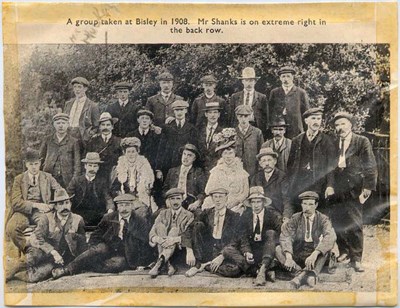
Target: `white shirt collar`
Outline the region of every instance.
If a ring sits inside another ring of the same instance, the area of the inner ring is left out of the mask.
[[[244,93],[246,97],[249,92],[250,96],[252,96],[254,94],[255,90],[256,89],[254,89],[250,91],[249,91],[245,89],[244,88]]]
[[[219,210],[215,207],[215,215],[225,216],[226,212],[226,209],[228,208],[224,207],[223,209]]]
[[[185,123],[185,119],[180,120],[176,119],[176,124],[178,125],[180,122],[181,126],[182,127],[183,127]]]
[[[28,171],[28,175],[30,182],[33,182],[33,179],[34,175],[29,172]],[[36,183],[37,183],[39,175],[39,173],[35,175],[35,177]]]
[[[127,102],[128,104],[129,99],[128,99],[124,101],[123,101],[120,99],[118,99],[120,106],[123,106],[121,107],[126,106]]]
[[[344,138],[342,138],[346,141],[350,141],[352,137],[352,132],[350,131],[348,135]],[[341,137],[340,139],[342,139]]]
[[[284,88],[285,93],[289,93],[292,89],[294,86],[294,84],[289,87],[282,85],[283,90]]]
[[[97,176],[89,177],[89,176],[85,174],[86,179],[90,182],[92,182],[95,178]]]
[[[172,92],[171,92],[167,94],[168,93],[161,92],[162,97],[168,99],[169,99],[170,95],[171,97]]]
[[[74,101],[77,101],[79,103],[85,102],[87,97],[86,97],[85,93],[82,97],[74,99],[76,100]]]
[[[65,217],[61,216],[56,212],[55,214],[58,218],[60,221],[65,221],[70,217],[71,213],[69,213],[69,215]]]
[[[147,135],[148,131],[149,133],[150,128],[144,129],[142,129],[139,125],[139,132],[142,136],[143,134]]]
[[[210,125],[212,124],[207,123],[207,128],[208,130],[213,129],[213,131],[215,131],[218,125],[218,122],[215,122],[217,123]]]
[[[309,221],[310,219],[311,225],[313,223],[315,216],[315,212],[312,216],[308,217]],[[304,214],[303,215],[306,222],[307,220],[307,218]]]
[[[112,134],[107,135],[101,134],[103,141],[105,138],[108,142],[109,141],[112,135]]]
[[[119,219],[118,220],[120,223],[123,218],[119,213],[118,215]],[[129,223],[131,215],[130,214],[128,218],[125,218],[127,221]]]
[[[257,214],[253,212],[253,218],[256,222],[257,219],[257,215],[260,219],[260,221],[263,221],[265,210],[265,208],[263,208],[261,212]]]

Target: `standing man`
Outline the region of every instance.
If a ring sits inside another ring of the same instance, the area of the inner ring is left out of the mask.
[[[53,271],[53,278],[57,279],[63,276],[79,274],[84,271],[88,271],[92,270],[96,272],[111,273],[116,273],[128,270],[133,270],[140,266],[144,266],[149,264],[149,256],[150,248],[148,244],[148,239],[150,227],[150,222],[149,217],[139,217],[134,210],[134,202],[136,199],[133,195],[123,194],[113,199],[117,206],[117,210],[104,216],[94,232],[91,235],[89,241],[89,248],[85,252],[81,254],[65,267],[58,268]]]
[[[84,163],[85,174],[73,178],[67,190],[70,196],[74,195],[72,202],[72,211],[77,214],[83,217],[86,226],[96,226],[100,221],[107,210],[111,212],[114,208],[111,197],[109,193],[109,187],[108,182],[96,175],[99,170],[99,165],[103,163],[100,158],[99,154],[95,152],[87,152],[85,159],[80,160]]]
[[[55,129],[54,133],[46,138],[43,142],[40,149],[40,157],[44,158],[44,162],[43,171],[52,174],[53,176],[62,187],[66,188],[69,184],[73,176],[77,176],[80,175],[81,168],[80,157],[80,149],[78,140],[74,138],[68,133],[69,121],[69,115],[62,113],[58,113],[53,116],[53,125]]]
[[[333,173],[335,157],[334,156],[335,152],[333,143],[330,137],[321,131],[322,123],[323,109],[318,107],[309,109],[303,114],[304,120],[307,126],[307,131],[293,138],[291,150],[288,161],[289,192],[291,192],[292,206],[292,214],[299,211],[295,206],[298,194],[307,190],[312,190],[318,193],[320,197],[319,200],[323,200],[328,198],[334,194],[334,177]],[[326,202],[321,202],[323,214],[326,209]]]
[[[235,127],[238,123],[237,119],[235,116],[234,112],[239,105],[245,105],[251,107],[252,111],[250,118],[250,123],[260,129],[265,137],[267,136],[267,132],[269,117],[269,111],[267,97],[263,94],[255,91],[255,87],[257,80],[261,77],[256,77],[254,68],[247,67],[242,70],[242,77],[238,78],[242,81],[244,87],[243,91],[238,92],[233,94],[230,99],[230,107],[231,113],[230,126]]]
[[[214,102],[218,102],[220,109],[220,122],[224,127],[228,125],[228,116],[229,112],[227,109],[227,105],[224,99],[220,97],[215,94],[215,90],[217,83],[216,78],[212,75],[207,75],[201,78],[201,82],[204,92],[194,100],[191,109],[191,122],[199,129],[205,126],[206,122],[206,118],[204,116],[204,111],[207,103]]]
[[[114,118],[118,119],[114,127],[113,134],[118,137],[123,138],[127,137],[129,133],[133,132],[137,128],[138,124],[136,120],[137,116],[137,112],[141,106],[129,99],[130,90],[132,89],[132,84],[127,82],[120,82],[115,84],[115,89],[117,93],[117,100],[110,103],[107,107],[106,111]]]
[[[308,94],[302,89],[294,85],[294,80],[295,70],[290,67],[286,66],[280,69],[278,73],[282,86],[272,90],[269,97],[270,119],[273,121],[277,119],[284,118],[287,124],[289,124],[287,133],[287,137],[291,139],[304,131],[302,119],[302,114],[310,108]]]
[[[261,148],[261,146],[264,142],[263,135],[260,129],[253,126],[249,123],[251,118],[252,110],[250,106],[244,105],[240,105],[236,107],[235,112],[239,123],[236,129],[236,153],[238,157],[242,158],[243,164],[244,169],[248,172],[251,178],[258,170],[258,166],[256,156]]]
[[[154,114],[154,124],[161,127],[174,121],[175,117],[172,105],[175,101],[184,99],[180,96],[176,95],[172,92],[173,88],[173,77],[169,72],[165,72],[156,77],[159,83],[161,91],[157,94],[147,99],[146,107]]]
[[[370,141],[366,137],[358,135],[352,132],[353,118],[348,112],[339,112],[334,117],[335,130],[339,138],[335,143],[336,163],[336,167],[334,171],[335,183],[334,187],[335,191],[335,203],[332,216],[333,225],[337,233],[338,237],[337,243],[339,248],[340,255],[339,260],[350,259],[352,265],[357,272],[363,272],[364,270],[361,263],[363,250],[363,205],[371,195],[372,190],[375,190],[377,182],[377,168],[375,158]]]
[[[307,191],[297,196],[301,201],[302,211],[293,215],[291,219],[286,223],[282,225],[280,237],[280,245],[276,249],[276,256],[279,262],[288,270],[295,273],[296,277],[290,281],[291,286],[297,290],[302,284],[306,283],[312,287],[316,284],[317,278],[327,259],[329,252],[333,249],[336,238],[336,234],[328,217],[316,210],[318,203],[318,196],[317,192]]]
[[[171,276],[176,272],[176,263],[171,260],[176,259],[180,252],[182,247],[186,247],[186,263],[190,266],[195,266],[195,258],[190,244],[186,243],[191,241],[190,237],[185,237],[184,234],[188,227],[193,222],[194,216],[191,212],[182,208],[185,191],[179,188],[172,188],[166,192],[165,197],[166,198],[167,208],[162,210],[157,217],[149,234],[150,246],[158,248],[158,255],[159,257],[156,264],[149,272],[150,278],[156,278],[164,264],[167,264],[168,268],[168,275]]]
[[[273,138],[266,141],[262,146],[262,148],[272,148],[273,151],[278,154],[277,168],[286,173],[287,169],[287,164],[291,148],[292,142],[291,140],[285,137],[286,130],[288,126],[284,120],[280,120],[272,122],[269,126],[272,133]]]
[[[83,141],[84,147],[94,133],[97,133],[98,121],[100,114],[98,104],[87,98],[86,93],[89,86],[88,80],[82,77],[76,77],[71,82],[75,96],[75,98],[66,102],[64,108],[64,113],[68,114],[70,118],[70,125],[71,135],[79,140]]]

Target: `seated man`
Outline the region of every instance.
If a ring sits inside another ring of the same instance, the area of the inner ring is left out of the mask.
[[[296,289],[306,282],[308,285],[313,286],[316,284],[316,279],[327,259],[329,251],[333,249],[336,239],[336,235],[334,230],[328,217],[315,210],[318,205],[318,193],[311,191],[306,191],[299,195],[299,199],[301,200],[302,212],[294,214],[288,222],[283,224],[280,236],[280,246],[277,246],[276,253],[276,258],[287,270],[296,272],[296,277],[290,281],[292,287]]]
[[[241,273],[246,271],[248,266],[245,259],[238,249],[233,246],[234,241],[241,233],[239,229],[239,214],[227,209],[228,191],[222,188],[213,189],[209,194],[214,204],[212,208],[206,209],[198,215],[188,232],[192,233],[192,247],[197,262],[196,267],[193,267],[186,272],[186,276],[190,277],[201,271],[205,270],[227,277],[237,277]]]
[[[265,285],[266,281],[266,275],[273,283],[275,280],[275,273],[272,271],[267,271],[272,267],[272,262],[275,256],[275,249],[277,244],[282,222],[281,216],[274,210],[270,207],[272,200],[264,196],[264,191],[262,187],[256,186],[250,189],[250,194],[245,203],[248,207],[241,216],[241,226],[244,231],[242,236],[239,241],[240,245],[239,249],[246,259],[247,263],[251,265],[247,273],[254,274],[258,271],[257,277],[254,283],[258,286]]]
[[[13,270],[13,274],[26,269],[22,279],[32,283],[48,279],[51,275],[53,268],[68,264],[76,257],[86,250],[87,246],[83,220],[81,216],[71,213],[71,205],[70,198],[64,188],[55,192],[54,200],[50,201],[54,206],[55,212],[50,212],[45,215],[44,223],[37,227],[38,230],[30,237],[29,242],[30,246],[27,250],[26,262],[20,267]],[[7,279],[12,278],[11,274]]]
[[[187,247],[185,242],[191,238],[186,239],[182,236],[195,217],[192,213],[182,207],[184,192],[181,188],[173,188],[168,190],[165,197],[166,198],[167,208],[162,210],[157,217],[149,235],[150,245],[158,248],[159,259],[153,268],[149,272],[149,274],[152,278],[156,278],[165,262],[168,266],[168,275],[171,276],[176,272],[176,266],[172,265],[171,258],[180,252],[177,248],[181,249],[181,246]],[[186,249],[186,258],[188,265],[193,266],[195,263],[195,258],[192,250],[190,247]]]
[[[86,271],[92,270],[97,272],[114,273],[135,269],[139,266],[143,266],[148,264],[151,250],[148,244],[148,240],[150,225],[150,221],[149,216],[145,218],[138,216],[133,209],[136,198],[132,195],[128,194],[123,194],[116,197],[114,201],[117,205],[117,211],[105,215],[91,236],[89,242],[89,249],[81,254],[65,267],[57,268],[53,270],[53,278],[56,279],[68,275],[74,275]]]

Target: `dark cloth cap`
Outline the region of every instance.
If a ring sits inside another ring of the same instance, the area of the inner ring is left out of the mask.
[[[205,75],[207,76],[203,76],[200,81],[202,82],[200,83],[217,83],[217,82],[216,78],[212,75]]]
[[[279,119],[281,120],[276,120],[274,121],[270,124],[269,125],[270,128],[277,127],[289,127],[290,125],[286,123],[284,119]]]
[[[303,117],[304,119],[312,115],[319,114],[323,115],[323,108],[321,107],[313,107],[315,108],[311,108],[307,110],[303,113]]]
[[[136,197],[134,195],[130,194],[122,194],[117,196],[112,200],[116,203],[123,202],[132,202],[136,200]]]
[[[278,75],[280,75],[286,73],[290,73],[294,75],[295,74],[295,70],[291,67],[289,66],[285,66],[281,68],[278,71]]]
[[[229,194],[229,191],[223,188],[217,188],[212,190],[209,192],[209,196],[210,195],[217,193],[224,194]]]
[[[133,86],[133,84],[128,82],[119,82],[115,84],[115,88],[116,90],[121,89],[126,89],[131,90]]]
[[[319,195],[316,192],[312,191],[306,191],[302,193],[297,197],[301,200],[308,199],[318,200],[319,199]]]
[[[86,78],[82,77],[77,77],[73,79],[72,79],[71,83],[72,85],[76,83],[81,84],[87,87],[89,86],[89,82]]]
[[[261,157],[269,155],[274,157],[277,158],[278,158],[278,154],[275,152],[274,152],[272,148],[268,147],[264,148],[261,148],[259,152],[260,153],[256,155],[256,158],[259,160]]]
[[[352,115],[350,113],[346,112],[339,112],[337,113],[336,113],[333,119],[333,123],[334,122],[339,119],[341,118],[345,118],[348,119],[352,124],[354,120]]]
[[[54,115],[52,119],[53,121],[54,122],[60,119],[62,119],[66,121],[69,121],[70,118],[68,114],[62,113],[56,113],[58,114]]]
[[[182,197],[185,193],[182,189],[178,188],[172,188],[170,189],[166,192],[165,197],[167,199],[173,196],[178,195],[182,195]]]
[[[162,73],[156,77],[156,80],[159,81],[172,81],[174,80],[173,75],[168,72],[163,72],[165,73]]]
[[[220,106],[219,102],[208,102],[204,105],[206,106],[202,109],[205,111],[217,110],[221,110],[222,108]]]
[[[148,116],[152,119],[154,119],[154,113],[147,109],[140,109],[137,113],[137,118],[138,118],[143,115],[147,115]]]
[[[40,155],[41,154],[37,151],[32,149],[27,149],[24,155],[24,160],[27,162],[31,162],[41,160]]]
[[[196,155],[196,159],[200,157],[200,153],[195,145],[191,144],[188,144],[184,145],[184,146],[180,148],[180,153],[182,154],[184,150],[187,150],[192,152]]]
[[[171,108],[174,109],[178,109],[189,108],[189,106],[188,102],[187,102],[183,100],[177,100],[175,101],[171,104]]]
[[[235,109],[235,114],[238,115],[249,115],[253,113],[253,110],[250,106],[246,105],[238,105]]]

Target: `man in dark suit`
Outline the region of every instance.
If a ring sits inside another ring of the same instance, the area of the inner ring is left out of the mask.
[[[289,155],[288,164],[289,189],[291,196],[292,210],[292,214],[300,210],[295,206],[298,204],[297,195],[304,191],[309,190],[317,192],[320,197],[320,212],[327,214],[328,199],[333,195],[334,179],[333,171],[335,162],[334,153],[334,146],[330,137],[321,131],[323,110],[320,107],[308,109],[303,115],[307,127],[307,131],[293,138],[291,150]]]
[[[254,68],[246,67],[242,72],[242,77],[239,78],[242,82],[244,86],[244,90],[233,94],[230,99],[230,126],[234,127],[238,125],[238,122],[236,117],[235,110],[239,105],[245,105],[251,107],[253,112],[250,119],[250,123],[261,130],[264,137],[267,137],[268,130],[269,112],[268,103],[266,95],[255,91],[255,85],[259,77],[256,77]]]
[[[377,182],[377,166],[370,141],[365,137],[352,133],[353,119],[349,113],[343,112],[335,114],[334,121],[335,129],[339,138],[335,143],[335,161],[336,167],[334,171],[335,180],[334,185],[335,198],[333,207],[332,220],[333,224],[338,236],[338,245],[341,256],[337,259],[340,261],[350,258],[351,264],[358,273],[364,271],[361,262],[363,250],[363,215],[362,211],[363,205],[371,195],[372,190],[375,190]]]
[[[215,88],[217,84],[216,78],[212,75],[206,75],[201,78],[201,82],[204,92],[193,101],[191,108],[191,122],[199,129],[206,125],[206,119],[204,116],[204,111],[207,103],[214,102],[218,102],[220,109],[220,121],[221,125],[225,127],[229,125],[228,118],[229,113],[228,106],[223,98],[216,95],[215,92]]]
[[[174,121],[164,126],[160,140],[156,163],[156,175],[158,179],[162,179],[167,173],[169,169],[180,165],[181,158],[179,149],[188,143],[197,145],[197,132],[195,127],[187,121],[186,116],[189,106],[186,101],[178,100],[170,105],[174,112]]]
[[[161,90],[159,93],[147,99],[146,107],[154,114],[154,124],[161,127],[174,121],[175,117],[172,105],[176,100],[184,100],[181,96],[176,95],[172,92],[173,88],[173,77],[169,72],[165,72],[156,77],[158,82],[159,82]]]
[[[145,218],[137,215],[133,209],[136,198],[132,195],[127,194],[123,194],[116,197],[114,201],[117,205],[117,211],[105,215],[95,230],[90,237],[88,250],[81,254],[65,267],[58,268],[53,271],[53,278],[57,279],[63,276],[79,274],[83,271],[92,270],[97,272],[116,273],[126,270],[133,270],[140,266],[148,265],[150,248],[148,241],[150,226],[150,221],[149,216]]]
[[[110,113],[106,112],[101,114],[99,121],[99,133],[91,138],[87,146],[87,152],[95,152],[100,155],[100,159],[104,162],[98,172],[97,176],[107,182],[111,181],[110,180],[110,176],[112,168],[117,165],[118,159],[122,154],[121,145],[121,139],[113,134],[114,128],[116,123],[118,123],[118,119],[112,117]]]
[[[106,108],[106,112],[110,113],[112,117],[118,119],[114,126],[113,134],[118,137],[123,138],[127,137],[129,133],[133,132],[138,126],[137,120],[137,111],[141,108],[140,104],[136,103],[129,99],[129,93],[132,88],[132,84],[127,82],[120,82],[115,85],[118,99],[110,103]]]
[[[309,109],[309,99],[307,93],[299,87],[295,86],[293,81],[294,79],[295,71],[293,68],[285,66],[281,68],[278,72],[279,77],[283,86],[273,89],[270,94],[269,101],[270,120],[273,121],[283,117],[286,123],[290,125],[287,131],[287,137],[291,139],[304,131],[302,118],[302,114]]]
[[[93,135],[97,133],[98,121],[100,114],[98,104],[86,97],[86,92],[90,83],[84,77],[76,77],[71,82],[75,96],[75,98],[66,102],[64,108],[64,113],[68,114],[70,118],[70,130],[73,137],[83,141],[84,146]]]
[[[298,289],[302,284],[306,283],[311,287],[315,286],[317,278],[327,259],[329,252],[333,249],[336,238],[336,234],[328,217],[316,210],[319,196],[316,192],[307,191],[299,195],[299,199],[301,200],[302,212],[294,214],[288,222],[282,225],[280,237],[280,244],[276,249],[276,256],[279,262],[288,270],[294,272],[296,276],[290,282],[292,288]]]
[[[235,277],[246,271],[248,266],[245,259],[238,249],[232,245],[241,232],[239,221],[240,215],[226,208],[228,191],[222,188],[218,188],[213,190],[209,193],[214,203],[214,207],[201,212],[188,230],[192,237],[192,247],[197,263],[196,267],[193,267],[186,272],[186,276],[190,277],[204,270],[227,277]]]
[[[77,139],[72,137],[68,132],[69,122],[69,115],[62,113],[57,113],[53,118],[53,125],[55,129],[54,133],[46,138],[43,142],[40,149],[40,155],[44,160],[43,171],[52,174],[59,184],[65,188],[68,186],[73,176],[77,176],[80,175],[81,166],[80,157],[80,145]]]
[[[111,212],[114,208],[111,197],[109,193],[109,186],[107,181],[97,176],[99,165],[103,163],[100,158],[99,154],[95,152],[88,152],[82,161],[84,164],[85,174],[72,179],[67,189],[68,193],[70,196],[74,195],[72,202],[72,211],[77,214],[83,217],[86,226],[95,226],[99,223],[106,211]]]
[[[287,220],[292,216],[290,202],[288,195],[288,183],[284,173],[276,167],[277,161],[277,153],[270,148],[262,148],[257,156],[258,162],[261,168],[250,180],[250,186],[261,186],[266,196],[272,200],[271,208],[275,210],[278,216],[283,217],[283,221]]]

